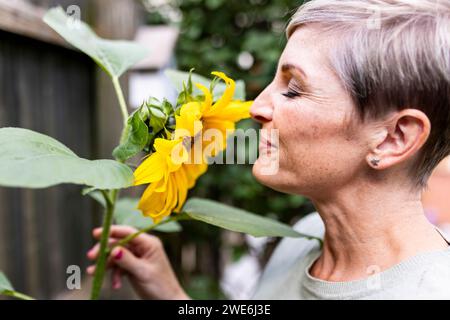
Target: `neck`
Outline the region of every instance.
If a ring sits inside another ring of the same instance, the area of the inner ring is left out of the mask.
[[[421,201],[421,192],[412,193],[404,188],[389,186],[359,186],[355,188],[343,188],[336,194],[329,196],[327,200],[312,200],[325,225],[326,229],[322,254],[310,270],[313,277],[330,281],[348,281],[366,278],[373,273],[385,270],[406,259],[423,252],[444,249],[448,245],[441,236],[425,217]]]

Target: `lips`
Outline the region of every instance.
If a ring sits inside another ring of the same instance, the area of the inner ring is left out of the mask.
[[[263,147],[268,149],[272,148],[272,143],[268,140],[262,137],[260,137],[260,141],[259,145],[261,149]]]
[[[267,157],[271,157],[278,153],[277,149],[278,149],[276,144],[270,141],[264,137],[262,136],[260,136],[259,150],[260,156]]]

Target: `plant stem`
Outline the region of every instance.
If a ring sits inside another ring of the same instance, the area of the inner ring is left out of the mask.
[[[127,106],[122,89],[120,85],[119,79],[117,77],[113,77],[112,80],[113,84],[118,100],[124,123],[124,127],[126,127],[129,115],[128,113]]]
[[[112,190],[109,197],[104,193],[106,204],[103,226],[100,243],[99,258],[98,256],[93,282],[91,294],[91,300],[97,300],[99,299],[104,277],[106,269],[106,264],[108,256],[107,248],[108,246],[109,235],[114,213],[116,200],[118,195],[118,190]]]
[[[116,202],[118,197],[118,190],[113,190],[109,191],[101,190],[102,193],[105,199],[106,205],[101,237],[100,244],[99,256],[96,263],[96,267],[93,282],[91,294],[91,300],[98,300],[100,296],[102,286],[105,274],[107,259],[109,254],[108,245],[110,230],[113,220]],[[112,77],[112,81],[118,100],[123,119],[124,126],[122,130],[122,136],[126,127],[129,116],[125,99],[118,77]],[[124,162],[117,160],[120,162]]]
[[[120,246],[124,246],[134,239],[140,235],[144,233],[146,233],[160,226],[173,221],[187,220],[188,219],[184,216],[180,215],[180,216],[171,217],[158,223],[152,225],[146,228],[140,230],[135,233],[130,235],[115,243],[108,251],[109,254],[115,247]]]
[[[35,298],[33,298],[27,295],[14,291],[6,291],[2,293],[3,295],[16,298],[22,300],[35,300]]]

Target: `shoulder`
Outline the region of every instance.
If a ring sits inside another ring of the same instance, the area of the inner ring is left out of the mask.
[[[443,252],[432,255],[429,260],[420,277],[418,285],[418,292],[420,292],[419,298],[430,299],[450,299],[450,248]]]
[[[422,253],[402,263],[397,266],[395,272],[390,272],[384,273],[385,277],[383,279],[385,289],[377,296],[386,299],[412,299],[416,300],[443,299],[450,299],[450,247],[446,250]]]

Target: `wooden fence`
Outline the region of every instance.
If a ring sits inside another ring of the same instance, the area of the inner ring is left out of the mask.
[[[117,22],[116,29],[110,27],[115,21],[113,13],[120,14],[116,6],[128,5],[134,1],[107,1],[107,7],[104,0],[89,1],[55,1],[35,0],[31,2],[0,0],[0,127],[10,126],[28,128],[54,137],[69,147],[80,156],[88,158],[109,157],[112,146],[117,140],[120,114],[114,104],[111,86],[88,57],[68,46],[41,21],[44,6],[77,4],[83,9],[83,19],[89,17],[98,21],[97,28],[110,31],[105,36],[114,37],[114,30],[130,30],[134,26],[133,16],[129,16],[130,20]],[[82,268],[86,267],[87,261],[85,254],[92,242],[91,229],[99,220],[98,209],[91,199],[81,196],[81,187],[65,185],[42,190],[31,190],[0,188],[0,268],[10,279],[16,289],[39,298],[54,298],[66,288],[66,270],[69,265],[78,265]],[[96,6],[103,6],[102,10],[95,11]],[[126,37],[122,33],[116,37]],[[131,26],[125,29],[127,23]]]
[[[2,31],[0,35],[0,127],[10,126],[28,128],[54,137],[65,144],[80,156],[91,158],[94,152],[94,105],[93,92],[95,84],[93,65],[88,58],[72,50]],[[85,261],[84,253],[91,243],[90,237],[93,209],[91,200],[80,197],[80,188],[72,186],[61,186],[53,188],[35,191],[0,188],[0,267],[10,278],[18,290],[43,298],[50,297],[65,288],[66,270],[67,266]]]

